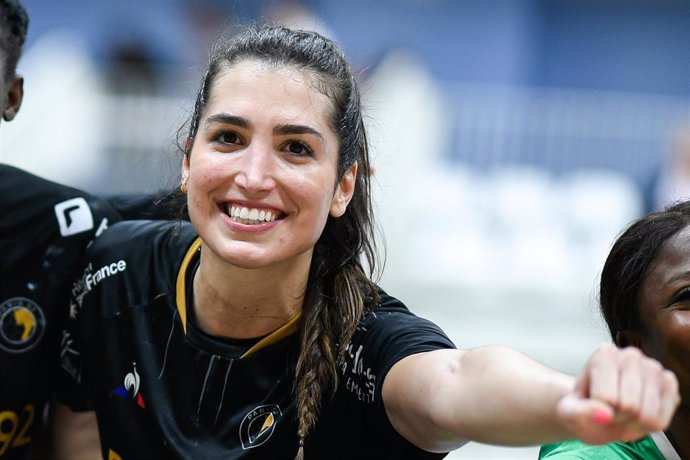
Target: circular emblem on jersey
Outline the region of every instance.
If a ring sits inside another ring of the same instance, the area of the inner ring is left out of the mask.
[[[14,353],[24,352],[32,348],[39,342],[45,331],[46,325],[46,320],[43,312],[39,306],[33,301],[26,298],[18,297],[9,299],[0,304],[0,348],[7,351]]]
[[[248,412],[243,419],[240,425],[240,437],[243,449],[248,449],[260,446],[266,442],[272,435],[276,425],[282,414],[278,405],[274,404],[259,406]]]

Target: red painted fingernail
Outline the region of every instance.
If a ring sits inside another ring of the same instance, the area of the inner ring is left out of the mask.
[[[596,423],[602,425],[607,425],[611,423],[613,418],[612,414],[604,409],[596,409],[592,416],[592,420]]]

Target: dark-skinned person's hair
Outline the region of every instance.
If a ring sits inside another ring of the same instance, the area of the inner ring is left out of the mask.
[[[690,200],[671,205],[662,211],[652,213],[636,221],[621,234],[613,245],[602,270],[600,285],[600,307],[612,338],[620,346],[631,345],[618,333],[625,331],[639,331],[642,325],[639,310],[639,296],[641,287],[651,266],[664,244],[672,237],[690,224]]]
[[[22,47],[25,41],[29,21],[27,13],[18,0],[0,0],[0,49],[5,55],[5,75],[1,76],[6,79],[11,78],[15,74],[18,61],[21,55]]]
[[[330,99],[332,108],[329,124],[339,139],[337,174],[338,182],[350,166],[358,162],[354,194],[344,214],[338,218],[329,216],[323,232],[314,249],[304,300],[299,353],[296,364],[292,389],[298,424],[297,458],[304,458],[304,441],[315,425],[323,399],[334,394],[338,381],[337,364],[364,313],[378,301],[378,290],[371,277],[377,270],[377,255],[370,193],[368,144],[362,117],[360,95],[356,80],[342,51],[330,40],[314,32],[295,30],[277,26],[253,25],[230,37],[219,40],[212,49],[209,66],[204,76],[189,126],[184,152],[188,156],[216,79],[222,72],[243,61],[259,62],[277,68],[288,67],[301,72],[314,83],[315,88]]]

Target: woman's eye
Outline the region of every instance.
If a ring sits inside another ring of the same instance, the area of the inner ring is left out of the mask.
[[[681,290],[681,291],[677,293],[674,299],[674,303],[690,303],[690,286],[689,288],[685,288]]]
[[[294,155],[303,156],[307,156],[312,154],[312,150],[304,144],[300,142],[292,141],[287,144],[286,147],[287,151]]]
[[[239,138],[237,134],[233,132],[221,132],[221,133],[217,135],[216,140],[221,143],[226,144],[235,144],[239,142]]]

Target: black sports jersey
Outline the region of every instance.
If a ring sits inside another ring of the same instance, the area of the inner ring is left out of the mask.
[[[290,393],[298,347],[296,331],[300,323],[298,316],[257,343],[238,343],[212,337],[197,329],[187,315],[188,296],[201,244],[190,223],[132,221],[111,226],[90,248],[84,273],[72,290],[78,314],[67,328],[62,353],[62,388],[59,398],[75,410],[96,410],[104,458],[115,459],[176,458],[233,459],[294,459],[298,445],[295,407]],[[398,434],[387,419],[380,389],[387,372],[399,359],[414,353],[454,346],[436,325],[413,315],[400,302],[383,293],[379,307],[364,316],[347,348],[346,358],[339,362],[340,379],[334,398],[325,400],[317,422],[305,445],[305,458],[440,458],[444,456],[421,451]]]
[[[106,202],[74,189],[45,180],[13,167],[0,164],[0,433],[0,458],[25,459],[41,422],[44,406],[50,397],[56,377],[61,336],[68,311],[71,283],[82,263],[81,258],[89,240],[119,218],[117,214]]]
[[[169,192],[162,191],[152,194],[139,194],[133,193],[116,195],[104,197],[107,201],[118,213],[122,220],[158,219],[173,220],[183,219],[189,220],[185,210],[186,197],[177,190]]]

